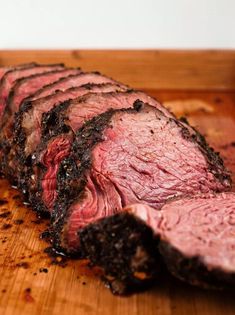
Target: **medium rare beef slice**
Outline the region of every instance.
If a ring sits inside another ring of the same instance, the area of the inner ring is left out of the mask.
[[[36,159],[33,163],[33,170],[29,165],[25,165],[22,158],[22,166],[24,163],[24,177],[20,176],[21,188],[22,186],[22,180],[25,180],[29,189],[31,202],[38,211],[50,211],[53,207],[55,199],[57,194],[56,189],[56,177],[60,163],[69,153],[75,135],[71,132],[69,133],[60,135],[44,140],[38,148],[35,154]],[[101,93],[113,91],[123,91],[123,88],[118,85],[107,83],[103,84],[91,84],[77,88],[73,88],[63,94],[66,98],[68,95],[72,98],[76,93],[76,96],[83,95],[87,93]],[[29,153],[31,153],[35,148],[40,142],[41,135],[38,129],[35,128],[27,140],[27,148],[32,151],[27,151],[27,158]],[[58,95],[59,98],[63,97],[62,95]],[[42,200],[45,205],[42,207]],[[23,152],[20,157],[24,156]]]
[[[169,116],[172,115],[155,100],[141,92],[130,90],[127,92],[120,92],[124,89],[119,86],[119,92],[93,94],[87,94],[86,96],[60,104],[48,113],[48,118],[44,118],[42,124],[50,125],[52,133],[44,130],[44,135],[47,139],[65,133],[74,133],[80,128],[85,121],[111,108],[128,108],[133,106],[134,101],[139,98],[151,102],[152,105],[160,108],[166,111]],[[41,176],[43,182],[39,184],[39,191],[43,193],[43,202],[45,202],[45,209],[52,209],[54,203],[54,199],[57,194],[55,190],[56,184],[56,175],[59,164],[64,156],[63,154],[58,153],[59,159],[55,155],[55,163],[49,158],[51,162],[51,168],[47,161],[47,166],[42,168],[43,171],[46,171],[44,176]],[[59,151],[59,143],[64,143],[64,136],[58,138],[49,143],[44,152],[49,156],[46,152],[55,152],[54,146],[56,146],[56,151]],[[44,161],[41,163],[45,166],[43,154],[38,153],[34,156],[40,155],[39,162]],[[41,202],[32,201],[33,205],[38,204],[37,209],[38,211],[42,204]],[[38,176],[34,176],[33,181],[37,180]],[[66,140],[66,142],[72,143],[72,140]],[[90,85],[91,92],[95,92]],[[106,92],[108,92],[109,87],[107,87]],[[99,92],[103,92],[101,88]],[[67,154],[70,152],[68,149]],[[49,119],[49,123],[47,124],[48,120]]]
[[[9,156],[12,170],[16,168],[15,161],[18,161],[18,157],[14,157],[18,153],[19,158],[23,161],[23,165],[25,160],[29,161],[31,155],[41,140],[41,118],[44,113],[48,112],[51,108],[56,107],[59,103],[69,99],[73,99],[92,91],[93,89],[93,84],[110,84],[109,89],[104,87],[104,91],[125,91],[127,87],[119,84],[115,81],[98,73],[90,72],[92,73],[81,73],[74,75],[72,75],[62,78],[55,82],[46,86],[37,92],[27,101],[22,104],[20,109],[16,116],[15,121],[14,143],[14,147]],[[114,84],[117,88],[111,87],[111,84]],[[82,88],[79,87],[86,84],[86,86]]]
[[[78,87],[90,83],[90,89],[92,93],[93,84],[113,84],[117,87],[114,89],[110,88],[110,91],[123,91],[127,90],[127,86],[120,85],[115,81],[105,76],[95,73],[81,73],[81,74],[70,76],[66,78],[63,78],[52,84],[47,86],[37,94],[37,100],[32,100],[23,104],[16,118],[16,126],[15,141],[21,148],[21,154],[28,154],[32,153],[38,143],[34,144],[34,148],[31,148],[33,143],[34,143],[33,136],[31,138],[32,131],[35,130],[35,122],[37,127],[41,129],[40,125],[42,114],[46,113],[61,102],[78,97],[85,94],[83,91],[89,92],[89,86],[85,86],[82,90]]]
[[[186,194],[194,194],[198,192],[223,191],[230,188],[230,178],[222,162],[209,147],[205,149],[198,140],[188,134],[185,127],[177,120],[166,116],[156,108],[138,101],[134,109],[122,110],[111,110],[104,114],[96,117],[87,123],[79,131],[70,156],[62,162],[58,177],[58,185],[59,195],[56,206],[52,213],[56,244],[71,252],[76,252],[79,247],[79,241],[76,237],[78,230],[96,219],[114,214],[126,206],[135,203],[144,203],[158,210],[168,199]]]
[[[112,92],[114,93],[99,94],[99,96],[95,95],[88,95],[62,104],[58,107],[53,109],[44,115],[42,125],[42,133],[46,135],[51,134],[55,134],[60,129],[64,130],[65,125],[70,127],[75,132],[80,128],[84,121],[84,117],[87,121],[96,115],[101,113],[111,108],[115,109],[120,108],[125,108],[132,107],[134,102],[137,100],[140,100],[158,108],[160,110],[168,117],[174,117],[174,115],[167,110],[167,109],[154,99],[144,93],[139,91],[129,90],[128,92],[118,93]]]
[[[50,71],[58,69],[63,69],[63,65],[56,64],[54,65],[38,65],[34,63],[30,64],[19,66],[13,69],[12,69],[6,73],[5,74],[1,80],[0,85],[0,124],[2,124],[2,116],[6,106],[10,91],[13,86],[18,79],[41,73]]]
[[[6,171],[6,175],[10,176],[14,176],[14,168],[11,168],[9,163],[12,156],[9,152],[10,148],[14,150],[12,143],[12,139],[15,114],[18,110],[23,99],[30,98],[32,94],[43,86],[47,84],[58,80],[59,78],[67,76],[74,73],[78,73],[81,71],[78,69],[64,69],[62,70],[57,70],[40,74],[36,74],[29,77],[17,80],[11,91],[8,99],[7,112],[5,112],[3,118],[5,122],[2,128],[1,134],[1,138],[5,144],[4,153],[6,161],[4,161]]]
[[[3,77],[7,72],[19,70],[21,69],[25,69],[30,68],[34,66],[39,66],[36,63],[32,62],[31,63],[15,65],[16,66],[10,66],[0,67],[0,81],[1,81]]]
[[[34,94],[34,95],[37,99],[45,97],[54,93],[57,91],[64,91],[70,88],[75,87],[81,86],[87,84],[91,84],[112,83],[118,85],[124,89],[130,89],[127,86],[113,79],[101,74],[98,72],[82,72],[78,75],[70,75],[69,77],[63,78],[62,78],[56,82],[48,85],[43,88]]]
[[[166,204],[162,209],[162,216],[157,227],[157,231],[161,238],[160,251],[169,270],[177,277],[194,285],[200,285],[206,287],[222,287],[235,285],[235,201],[235,193],[219,193],[221,194],[199,196],[194,198],[187,197],[180,200],[176,200]]]
[[[10,92],[7,102],[7,107],[3,117],[8,122],[3,124],[4,128],[4,131],[6,131],[6,135],[10,137],[12,134],[12,132],[9,132],[9,125],[11,128],[14,119],[14,115],[19,109],[22,101],[27,98],[33,97],[33,93],[44,86],[50,83],[58,80],[59,78],[67,76],[74,73],[78,73],[81,71],[78,69],[59,69],[57,70],[49,71],[39,74],[37,73],[25,78],[18,79],[15,83]],[[12,123],[10,125],[9,119]],[[4,126],[7,124],[8,128]]]

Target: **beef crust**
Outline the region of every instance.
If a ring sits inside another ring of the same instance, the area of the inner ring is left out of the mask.
[[[126,294],[143,289],[152,284],[161,271],[161,260],[157,248],[158,241],[153,234],[152,230],[141,220],[127,212],[123,212],[106,218],[101,219],[94,223],[89,225],[79,232],[78,236],[80,240],[82,254],[89,259],[91,263],[100,267],[104,270],[104,275],[103,279],[110,288],[114,294]]]
[[[143,288],[157,279],[163,263],[165,264],[170,273],[181,280],[196,286],[202,287],[206,289],[223,289],[235,284],[235,274],[228,273],[218,269],[209,269],[203,262],[202,257],[187,257],[171,246],[168,242],[161,240],[159,236],[154,234],[151,228],[143,221],[134,215],[125,211],[106,218],[100,219],[82,229],[78,234],[80,241],[82,255],[89,259],[91,263],[102,268],[104,272],[104,280],[115,294],[126,294]]]
[[[90,154],[93,147],[98,143],[102,141],[102,131],[107,127],[112,116],[115,110],[109,110],[109,111],[99,116],[95,117],[89,121],[78,131],[76,140],[73,146],[71,155],[68,158],[64,159],[60,166],[59,172],[57,177],[58,181],[58,198],[54,209],[51,216],[52,228],[52,232],[55,248],[66,251],[66,240],[62,239],[62,231],[66,223],[69,214],[67,210],[76,197],[78,199],[83,198],[83,191],[87,182],[85,177],[85,173],[89,168],[91,164],[91,159]],[[80,167],[78,167],[76,162],[77,158],[80,162]]]
[[[229,288],[229,286],[235,284],[235,273],[231,273],[225,272],[220,269],[209,269],[203,262],[202,258],[198,256],[194,257],[185,257],[183,254],[173,247],[167,242],[162,240],[159,244],[159,251],[162,256],[165,263],[169,271],[175,276],[181,280],[196,286],[200,286],[200,287],[216,289]]]

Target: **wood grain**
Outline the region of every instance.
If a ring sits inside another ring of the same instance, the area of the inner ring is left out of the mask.
[[[70,50],[52,51],[0,51],[0,65],[10,65],[23,62],[36,61],[45,63],[60,62],[64,62],[68,65],[73,66],[80,66],[86,70],[98,70],[111,76],[136,88],[173,89],[212,90],[216,89],[223,90],[235,90],[235,50],[226,51],[208,50],[195,51],[147,50]]]
[[[208,291],[188,286],[166,274],[162,276],[153,288],[146,292],[133,295],[129,297],[114,297],[110,292],[95,275],[96,271],[91,271],[86,265],[85,261],[70,260],[65,267],[53,264],[51,260],[44,251],[48,244],[39,238],[39,234],[47,228],[47,220],[38,221],[31,209],[24,206],[18,192],[9,186],[6,180],[0,180],[0,199],[8,201],[0,206],[0,315],[7,315],[46,315],[67,314],[92,315],[96,314],[101,315],[151,315],[155,314],[162,315],[231,315],[235,314],[235,301],[233,292]],[[177,90],[179,91],[158,90],[146,81],[142,88],[147,87],[146,91],[171,108],[179,116],[186,114],[193,125],[197,126],[215,148],[220,151],[232,173],[234,178],[235,170],[235,118],[235,92]],[[0,53],[0,59],[15,63],[23,61],[22,56],[15,58]],[[55,61],[62,61],[56,57],[53,59],[50,52],[47,60],[45,52],[38,60]],[[132,85],[137,82],[136,73],[132,72],[133,80],[129,72],[129,84]],[[111,66],[109,74],[116,78],[117,66],[116,64],[113,71]],[[35,55],[25,54],[29,61],[40,55],[37,51]],[[126,67],[126,72],[134,69]],[[68,52],[64,52],[65,60]],[[48,272],[43,271],[42,268],[46,268]],[[95,61],[98,69],[99,62]]]

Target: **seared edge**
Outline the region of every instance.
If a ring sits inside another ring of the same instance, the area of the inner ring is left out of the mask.
[[[200,286],[206,288],[212,288],[217,289],[228,288],[232,285],[235,285],[235,273],[230,273],[226,272],[221,269],[210,268],[210,266],[207,266],[203,261],[203,257],[196,256],[194,257],[186,257],[179,251],[166,241],[162,240],[159,244],[159,250],[168,269],[173,275],[181,280],[196,286]]]
[[[152,283],[160,273],[161,265],[161,259],[158,252],[158,240],[154,235],[151,228],[147,226],[144,222],[128,212],[124,212],[105,218],[101,219],[85,227],[79,232],[78,236],[80,240],[82,254],[89,259],[91,263],[102,268],[105,274],[103,279],[115,294],[126,294],[144,289]]]

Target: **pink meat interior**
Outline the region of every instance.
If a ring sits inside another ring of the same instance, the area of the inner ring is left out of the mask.
[[[69,154],[72,140],[71,136],[67,135],[61,135],[60,137],[56,137],[55,139],[51,141],[49,146],[48,146],[46,151],[43,155],[42,159],[42,163],[47,169],[46,173],[45,173],[41,183],[42,191],[42,199],[49,211],[51,211],[57,196],[56,185],[56,178],[59,168],[60,162]]]
[[[26,157],[34,151],[41,140],[41,121],[43,113],[47,112],[58,105],[62,102],[71,99],[77,98],[85,94],[89,93],[109,92],[117,90],[123,90],[119,86],[111,83],[107,83],[101,86],[97,85],[97,86],[93,85],[89,90],[84,87],[71,88],[67,90],[58,92],[50,96],[41,98],[35,101],[34,102],[32,110],[25,112],[23,117],[22,126],[26,135],[25,153]],[[96,76],[93,83],[98,84],[103,83],[103,76]],[[84,82],[88,83],[90,82],[85,81],[85,76],[82,76],[80,83],[84,85]],[[86,79],[91,80],[90,76],[87,76]]]
[[[97,83],[95,84],[102,83],[110,83],[117,84],[117,82],[112,79],[97,73],[91,73],[87,72],[89,73],[81,73],[78,75],[71,75],[70,77],[62,79],[49,86],[38,94],[37,93],[37,98],[41,98],[51,94],[58,90],[63,91],[64,91],[72,87],[77,87],[85,84],[92,83]],[[118,85],[121,87],[126,89],[127,87],[123,85]]]
[[[167,241],[187,257],[200,256],[203,261],[211,268],[219,268],[229,272],[235,272],[235,193],[222,193],[215,196],[207,197],[200,197],[192,199],[182,199],[165,205],[161,211],[162,217],[158,226],[157,231],[163,239]]]
[[[48,143],[47,148],[43,154],[42,152],[42,164],[46,167],[46,171],[43,177],[42,186],[43,193],[42,198],[45,205],[50,212],[52,210],[57,196],[56,187],[57,174],[60,164],[63,159],[69,155],[71,143],[71,137],[65,136],[63,135],[58,137],[54,140]],[[97,85],[92,86],[89,92],[98,93],[115,91],[119,89],[122,90],[118,85],[108,83],[101,86]],[[37,126],[32,133],[28,141],[30,141],[36,145],[40,140],[39,126],[35,125]],[[82,87],[73,91],[72,95],[80,96],[85,94],[89,91],[86,88]],[[64,95],[68,97],[67,93],[62,93]],[[48,107],[46,102],[45,106]],[[39,113],[38,109],[36,113]],[[29,119],[27,122],[31,120]],[[39,120],[37,119],[35,122]]]
[[[63,67],[59,65],[57,66],[33,66],[29,68],[17,70],[18,71],[13,71],[6,74],[3,79],[2,83],[0,87],[0,118],[1,118],[6,105],[6,102],[8,98],[10,91],[14,84],[17,79],[19,79],[33,75],[55,70],[61,70],[64,68]]]
[[[17,111],[23,99],[31,95],[35,92],[40,89],[44,86],[53,82],[54,82],[63,77],[80,72],[80,70],[76,69],[65,69],[67,70],[62,70],[53,72],[49,72],[44,74],[39,75],[22,82],[17,88],[17,90],[14,95],[14,98],[12,99],[12,103],[14,107],[14,111]]]
[[[85,197],[74,203],[68,211],[71,215],[68,221],[67,238],[69,246],[76,248],[77,244],[77,232],[80,228],[96,219],[106,216],[121,210],[125,206],[136,203],[143,203],[156,209],[160,209],[167,199],[186,194],[194,194],[199,191],[203,192],[224,190],[224,186],[218,181],[208,169],[205,157],[194,143],[182,137],[179,127],[157,111],[147,110],[135,114],[121,113],[116,113],[109,128],[105,129],[103,136],[104,141],[97,144],[92,152],[92,167],[86,174],[88,182],[85,192]]]

